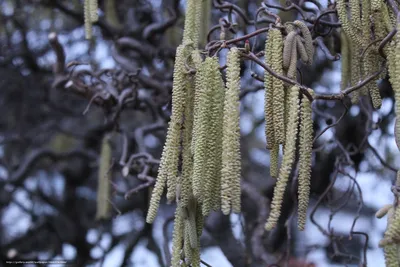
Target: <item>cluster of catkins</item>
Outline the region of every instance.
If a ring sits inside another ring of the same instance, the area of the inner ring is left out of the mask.
[[[92,37],[92,24],[98,21],[98,0],[84,0],[84,17],[85,31],[86,39],[91,39]]]
[[[270,175],[277,178],[270,214],[266,226],[266,230],[270,230],[277,225],[280,214],[283,198],[295,158],[297,139],[299,135],[299,175],[298,179],[299,187],[299,221],[298,225],[300,230],[304,229],[309,198],[313,131],[312,124],[312,112],[311,103],[307,97],[303,96],[299,106],[300,94],[299,86],[288,87],[279,79],[265,72],[265,112],[267,147],[270,151]],[[296,65],[299,57],[306,64],[312,64],[314,53],[312,37],[308,28],[301,20],[286,24],[285,29],[287,36],[283,38],[281,30],[275,28],[271,28],[266,42],[265,53],[266,62],[274,72],[292,79],[296,78]],[[282,145],[283,155],[281,166],[279,168],[279,157],[280,145]],[[313,94],[312,89],[308,93]]]
[[[341,87],[344,89],[349,86],[353,86],[370,75],[376,72],[381,68],[384,58],[380,56],[378,49],[380,41],[393,29],[392,21],[394,21],[393,13],[389,10],[384,0],[357,0],[353,1],[337,0],[337,8],[339,19],[342,25],[341,32],[342,78]],[[380,108],[382,102],[376,80],[372,80],[360,89],[362,90],[355,90],[352,94],[352,102],[356,104],[361,96],[370,96],[374,109]],[[384,78],[386,74],[384,72],[377,78]]]
[[[385,256],[386,266],[391,267],[400,266],[400,204],[399,196],[400,180],[400,171],[398,171],[395,185],[393,189],[395,196],[394,204],[385,206],[377,212],[376,217],[381,218],[387,214],[388,215],[387,222],[387,228],[385,232],[384,237],[380,242],[379,245],[384,248]],[[399,121],[400,103],[400,33],[398,30],[393,39],[384,49],[384,50],[388,65],[389,80],[392,86],[394,92],[395,100],[396,121],[394,130],[395,134],[396,144],[400,150],[400,125]],[[396,20],[394,15],[390,11],[389,15],[385,19],[390,31],[397,27],[399,30],[400,25]]]
[[[202,231],[204,219],[212,210],[221,210],[225,214],[232,212],[240,212],[240,142],[239,119],[240,63],[240,53],[238,48],[231,48],[227,55],[226,82],[225,86],[221,73],[218,57],[207,57],[203,60],[202,54],[197,48],[199,41],[201,18],[203,12],[202,1],[188,0],[185,21],[183,43],[177,48],[174,69],[172,100],[172,113],[165,145],[162,153],[158,175],[151,199],[146,221],[150,224],[154,221],[162,194],[166,186],[168,200],[177,202],[174,225],[173,238],[172,266],[200,266],[200,236]],[[188,70],[189,66],[195,70],[195,74]]]

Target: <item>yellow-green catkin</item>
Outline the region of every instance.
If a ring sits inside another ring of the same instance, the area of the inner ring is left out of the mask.
[[[364,38],[363,42],[364,44],[368,44],[371,40],[370,41],[371,31],[371,5],[370,0],[362,0],[361,9],[361,15],[362,13],[361,20],[361,27],[362,33],[361,37]]]
[[[381,10],[382,14],[382,18],[381,18],[385,27],[386,31],[386,32],[390,32],[392,30],[394,25],[392,21],[391,17],[389,13],[388,6],[384,3],[382,3]]]
[[[232,48],[228,53],[227,57],[226,86],[225,98],[224,102],[223,121],[222,155],[221,182],[223,182],[221,186],[221,203],[222,211],[225,215],[229,214],[232,208],[234,212],[240,212],[240,181],[241,173],[240,150],[240,129],[239,125],[240,105],[239,99],[240,85],[240,56],[238,48]]]
[[[304,39],[305,45],[305,49],[307,53],[308,59],[305,63],[309,65],[311,65],[313,62],[314,53],[314,49],[312,37],[311,33],[306,24],[302,21],[297,20],[293,23],[299,28]]]
[[[388,215],[388,225],[383,239],[379,242],[379,246],[383,247],[394,244],[399,244],[400,238],[400,215],[399,200],[397,196],[395,196],[395,202],[392,208],[389,210]],[[397,171],[397,176],[395,184],[395,186],[400,186],[400,171]]]
[[[207,160],[207,151],[208,133],[210,126],[210,120],[209,122],[213,92],[213,88],[206,85],[212,82],[213,74],[211,69],[212,65],[212,58],[206,58],[205,62],[202,62],[196,73],[195,105],[194,118],[195,123],[193,129],[193,151],[194,155],[193,160],[193,194],[196,199],[200,201],[203,201],[207,192],[204,192],[205,183],[212,182],[205,180],[205,175]]]
[[[184,233],[184,223],[183,212],[182,208],[178,205],[175,212],[174,226],[172,244],[172,249],[171,266],[174,267],[178,267],[182,265],[180,265],[181,259],[181,252],[183,247]]]
[[[193,155],[191,143],[192,143],[193,116],[193,114],[195,89],[193,80],[188,80],[186,86],[185,107],[184,111],[183,120],[183,127],[181,136],[182,140],[182,161],[181,184],[181,202],[182,207],[186,207],[190,198],[192,197],[192,188],[193,164],[193,160],[192,155]]]
[[[279,144],[274,144],[271,150],[270,151],[270,176],[274,178],[276,178],[278,177],[279,167]]]
[[[168,152],[167,148],[168,146],[169,148],[171,140],[170,142],[171,137],[170,134],[167,134],[167,138],[165,143],[161,157],[158,173],[157,179],[154,188],[153,188],[147,215],[146,220],[147,223],[152,223],[154,220],[157,214],[157,212],[161,198],[162,195],[166,184],[167,176],[167,156]]]
[[[277,223],[280,216],[283,198],[288,181],[295,155],[297,134],[298,127],[299,109],[299,86],[293,86],[290,90],[290,96],[289,94],[290,102],[288,124],[292,127],[288,127],[287,131],[284,154],[281,167],[279,172],[279,176],[276,185],[274,189],[274,193],[272,202],[271,207],[271,211],[267,222],[264,228],[268,231],[275,227]]]
[[[296,40],[297,50],[300,56],[300,58],[304,63],[309,64],[307,63],[309,59],[308,56],[305,46],[302,41],[300,35],[296,36]]]
[[[350,81],[351,73],[351,42],[345,32],[345,31],[341,30],[340,32],[341,50],[341,90],[347,89],[345,88],[349,86]]]
[[[89,0],[90,17],[91,22],[93,23],[98,21],[98,0]]]
[[[298,204],[299,202],[298,213],[298,228],[301,232],[304,230],[306,221],[308,204],[309,203],[310,187],[311,174],[312,156],[313,127],[312,118],[312,112],[311,103],[307,97],[303,96],[301,103],[301,112],[300,137],[299,160],[298,193],[299,197]]]
[[[111,159],[112,153],[110,141],[108,136],[104,136],[102,141],[100,159],[98,177],[97,202],[96,219],[106,219],[110,217],[111,208],[110,197],[111,173],[112,175],[111,164]]]
[[[212,105],[210,111],[210,129],[208,133],[208,148],[207,167],[205,175],[206,181],[211,181],[206,183],[205,191],[211,192],[211,196],[204,201],[203,210],[203,214],[204,216],[208,215],[207,209],[208,201],[210,201],[211,208],[215,209],[219,209],[221,202],[221,192],[224,182],[221,178],[222,156],[222,136],[223,132],[222,129],[223,121],[224,99],[224,85],[219,68],[218,58],[212,58],[211,70],[213,74],[212,83],[210,83],[213,91],[212,100]]]
[[[91,39],[92,37],[92,26],[91,13],[90,4],[91,0],[85,0],[84,3],[84,17],[85,35],[86,39]]]
[[[350,16],[351,16],[350,20],[354,31],[357,33],[361,34],[361,25],[362,25],[361,21],[361,17],[360,0],[355,0],[353,1],[349,1]]]
[[[265,127],[266,145],[267,149],[272,149],[275,143],[274,129],[273,116],[274,111],[273,110],[273,76],[266,71],[265,70],[264,77],[264,85],[265,89],[264,96],[264,103],[265,123]],[[273,55],[273,35],[269,34],[265,46],[265,59],[267,65],[268,63],[272,69]]]
[[[390,46],[392,48],[388,48],[389,54],[387,58],[389,67],[389,74],[390,78],[389,81],[391,82],[394,93],[396,118],[400,118],[400,64],[399,59],[400,61],[400,31],[397,31],[394,42],[393,40]],[[400,124],[396,122],[395,134],[398,135],[400,134]],[[398,23],[398,28],[400,25]]]
[[[342,28],[346,33],[349,38],[356,44],[360,47],[363,47],[363,42],[362,38],[358,37],[361,36],[356,32],[356,28],[354,28],[352,22],[351,24],[348,17],[348,13],[346,7],[346,1],[344,0],[340,0],[336,1],[337,5],[336,4],[339,19],[342,24]],[[355,13],[355,17],[350,20],[352,21],[356,21],[356,15]],[[357,2],[358,4],[358,1],[349,1],[352,2]],[[355,4],[357,3],[352,3]]]
[[[167,199],[172,202],[176,197],[176,186],[178,174],[179,161],[181,137],[181,131],[184,111],[186,103],[186,91],[188,87],[188,83],[185,65],[185,61],[188,54],[188,47],[185,45],[180,45],[177,49],[175,62],[172,95],[172,113],[168,133],[172,136],[168,147],[164,148],[168,151],[166,164],[167,172]]]
[[[360,49],[351,39],[351,76],[350,80],[352,86],[356,85],[360,80],[361,76],[360,61]],[[353,104],[357,104],[359,100],[360,94],[360,90],[356,90],[352,92],[352,96],[351,100]]]
[[[386,267],[396,267],[400,266],[400,262],[399,257],[400,256],[399,251],[399,245],[397,244],[391,244],[393,245],[388,245],[384,247],[384,251],[385,261]]]
[[[282,144],[285,142],[285,133],[284,112],[284,104],[283,106],[285,92],[284,91],[284,85],[282,81],[276,77],[272,77],[273,105],[273,122],[275,143]],[[274,72],[280,75],[284,74],[282,66],[283,62],[283,40],[281,32],[279,29],[271,29],[270,32],[272,44],[272,58],[271,67]]]
[[[199,46],[204,48],[207,43],[207,38],[208,32],[210,28],[210,24],[212,20],[212,1],[210,0],[203,0],[202,3],[202,16],[200,21],[201,23],[199,37]]]
[[[287,70],[287,74],[286,76],[291,79],[294,79],[295,75],[296,77],[297,69],[297,45],[293,45],[292,47],[290,59],[290,63],[288,68]]]
[[[295,31],[290,31],[286,37],[284,42],[283,55],[283,67],[284,69],[288,69],[290,66],[292,61],[293,49],[296,45],[296,38],[297,32]]]
[[[189,239],[190,247],[192,248],[196,248],[198,244],[198,240],[196,222],[197,222],[196,218],[197,212],[197,201],[192,197],[191,197],[188,202],[188,206],[185,208],[187,213],[187,215],[184,223],[188,225],[187,230],[189,234]]]
[[[194,0],[188,0],[186,1],[186,5],[187,11],[186,9],[185,23],[183,37],[183,43],[189,43],[193,42],[194,43],[196,47],[199,41],[200,29],[201,18],[202,8],[202,1]]]
[[[206,77],[207,69],[206,65],[203,61],[198,50],[194,50],[192,53],[192,59],[196,69],[195,80],[195,86],[193,114],[193,124],[191,148],[194,156],[192,183],[192,189],[194,197],[199,201],[202,201],[203,178],[205,165],[206,153],[205,149],[206,143],[206,128],[202,127],[207,121],[207,112],[210,99],[210,93],[207,94]],[[200,141],[200,145],[196,149],[195,145]]]

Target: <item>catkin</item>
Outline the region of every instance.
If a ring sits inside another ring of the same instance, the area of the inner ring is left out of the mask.
[[[177,49],[175,62],[172,95],[172,111],[169,133],[171,133],[171,138],[169,146],[165,148],[168,150],[166,163],[167,171],[167,199],[172,202],[176,197],[176,185],[178,173],[179,159],[180,151],[181,133],[183,114],[185,108],[186,92],[188,85],[186,74],[185,63],[186,57],[188,54],[188,49],[186,45],[180,45]]]
[[[105,219],[109,218],[111,210],[110,199],[109,201],[110,195],[110,186],[111,172],[112,174],[111,167],[111,159],[112,153],[110,141],[108,136],[104,136],[102,141],[100,159],[98,177],[97,203],[96,219]]]
[[[282,81],[276,77],[272,77],[273,107],[273,120],[274,134],[275,142],[282,145],[285,141],[285,134],[284,111],[284,104],[283,106],[284,98],[284,85]],[[272,58],[271,67],[274,72],[281,75],[283,74],[283,70],[282,66],[283,62],[283,39],[280,30],[276,29],[271,29],[270,33],[272,40]]]
[[[302,21],[297,20],[293,22],[300,30],[305,42],[305,49],[307,53],[308,58],[309,59],[305,61],[306,64],[311,65],[313,61],[314,53],[314,49],[313,42],[312,38],[311,33],[306,24]]]
[[[192,155],[192,145],[191,147],[192,140],[193,118],[194,94],[194,84],[191,80],[187,82],[186,90],[185,103],[185,107],[183,120],[182,139],[182,162],[181,183],[182,181],[181,190],[181,202],[182,207],[187,207],[189,199],[192,195],[193,160]]]
[[[290,63],[287,72],[287,77],[292,79],[296,76],[297,70],[297,46],[293,44],[290,59]]]
[[[276,178],[278,177],[279,167],[279,144],[274,144],[271,150],[270,151],[270,176],[274,178]]]
[[[351,42],[351,76],[350,81],[351,79],[351,85],[355,85],[359,82],[361,77],[360,68],[360,48],[354,42],[350,40]],[[353,104],[354,104],[358,103],[360,94],[360,90],[357,90],[353,91],[351,100]]]
[[[206,156],[206,152],[204,148],[206,143],[206,129],[207,115],[209,101],[211,96],[207,94],[207,81],[205,75],[207,73],[206,64],[203,62],[198,50],[193,50],[192,57],[196,69],[195,80],[195,89],[193,113],[193,124],[191,148],[194,155],[193,165],[192,188],[194,197],[200,202],[202,200],[203,178]],[[200,145],[196,148],[196,143],[200,142]]]
[[[187,213],[187,217],[184,223],[188,225],[187,230],[189,234],[189,240],[190,246],[192,249],[197,247],[198,243],[197,230],[196,223],[197,205],[196,201],[192,196],[188,202],[188,206],[185,208]]]
[[[205,79],[204,90],[200,91],[201,97],[198,107],[198,119],[195,126],[200,126],[195,132],[196,136],[194,155],[194,179],[202,179],[201,184],[201,188],[203,205],[202,207],[204,215],[208,215],[209,212],[214,205],[215,199],[214,195],[219,196],[219,185],[221,166],[222,143],[221,139],[222,137],[223,101],[223,85],[217,58],[207,58],[204,62],[204,81]]]
[[[264,77],[264,85],[265,89],[264,94],[264,103],[265,123],[265,127],[266,145],[267,149],[272,149],[275,143],[274,129],[273,116],[274,111],[273,110],[273,76],[266,71],[265,70]],[[265,59],[266,63],[272,67],[273,57],[273,35],[270,33],[266,41],[265,48]]]
[[[181,256],[181,252],[183,247],[184,233],[184,221],[181,206],[180,208],[179,203],[177,209],[176,207],[175,216],[173,234],[172,245],[172,249],[171,266],[174,267],[178,267],[180,266]]]
[[[202,9],[202,1],[194,0],[187,0],[186,8],[187,8],[186,12],[184,29],[183,38],[183,43],[189,43],[193,42],[197,48],[198,40],[199,42],[200,28],[200,24]]]
[[[308,204],[309,202],[310,188],[312,157],[313,126],[312,121],[312,112],[311,103],[307,97],[303,96],[301,103],[301,114],[300,135],[299,162],[299,174],[298,179],[299,193],[299,197],[298,204],[299,202],[298,215],[298,228],[301,232],[304,230],[306,221]]]
[[[356,32],[356,30],[350,22],[348,18],[348,13],[347,13],[345,0],[340,0],[336,1],[337,5],[336,4],[339,19],[342,24],[342,28],[354,43],[361,47],[363,47],[363,42],[362,40]],[[357,1],[349,1],[352,2],[359,2]],[[357,19],[355,18],[354,18],[355,21]],[[353,17],[352,20],[353,21]]]
[[[206,85],[211,83],[213,76],[211,68],[212,63],[210,58],[206,58],[206,61],[202,62],[196,73],[196,84],[194,120],[195,122],[193,129],[193,151],[194,155],[193,160],[193,194],[196,199],[200,201],[204,201],[205,195],[209,192],[203,192],[203,189],[210,181],[204,180],[207,160],[207,148],[208,136],[207,136],[210,126],[210,120],[209,122],[211,104],[212,100],[213,88]]]
[[[222,132],[224,103],[224,86],[221,74],[219,70],[218,58],[212,58],[211,70],[213,74],[212,83],[213,92],[212,101],[212,106],[210,110],[210,129],[208,133],[208,150],[207,166],[205,178],[209,182],[205,190],[212,193],[209,199],[212,209],[219,209],[221,202],[221,192],[222,188],[225,183],[221,178],[222,156],[222,138],[223,130]],[[203,209],[203,214],[204,216],[208,215],[207,209]],[[203,207],[207,205],[203,205]]]
[[[396,267],[400,266],[399,255],[399,246],[398,244],[394,244],[392,245],[388,245],[384,247],[384,251],[385,261],[386,267]]]
[[[225,183],[221,188],[221,201],[222,211],[225,215],[229,214],[231,207],[236,212],[240,212],[240,180],[241,174],[240,151],[240,135],[239,118],[240,110],[239,106],[240,76],[240,59],[239,50],[236,48],[232,48],[228,53],[227,59],[226,84],[226,88],[224,104],[223,121],[222,155],[222,160],[221,181],[225,182],[230,186],[225,186]]]
[[[340,31],[341,51],[341,90],[344,90],[349,85],[351,74],[351,42],[346,34],[343,30]]]
[[[371,12],[371,5],[370,0],[362,0],[361,13],[362,14],[361,19],[361,29],[362,33],[361,37],[363,37],[363,43],[364,45],[361,47],[365,47],[365,44],[368,44],[371,40],[370,39],[371,19],[370,20]]]
[[[396,45],[391,54],[395,58],[393,76],[391,73],[390,77],[394,79],[392,85],[395,97],[395,107],[396,117],[400,117],[400,64],[399,66],[400,62],[399,63],[400,57],[400,31],[397,31],[396,36]],[[400,133],[400,124],[397,124],[395,130],[397,134]],[[400,27],[400,23],[396,26]],[[389,65],[390,63],[390,58],[389,60]]]
[[[349,1],[349,5],[351,20],[352,25],[353,29],[357,32],[361,32],[361,24],[362,26],[361,20],[361,16],[360,1],[358,0],[352,0],[354,1]]]
[[[146,218],[146,222],[151,224],[154,220],[157,214],[157,212],[161,198],[161,196],[164,190],[166,184],[167,176],[166,169],[167,149],[165,148],[169,147],[170,139],[170,134],[167,134],[167,139],[165,143],[161,157],[158,173],[157,179],[154,187],[152,191],[152,194]]]
[[[98,21],[98,0],[89,0],[90,19],[92,23],[94,23]]]
[[[288,127],[287,131],[284,154],[281,167],[279,173],[279,177],[275,186],[273,198],[271,206],[271,212],[264,228],[268,231],[275,227],[277,223],[280,216],[283,198],[288,181],[294,159],[295,153],[298,125],[299,101],[299,90],[298,86],[293,86],[290,90],[290,101],[288,125],[292,127]]]
[[[295,37],[296,37],[297,33],[296,31],[293,31],[289,32],[285,39],[284,43],[283,54],[283,67],[284,69],[288,69],[291,64],[292,61],[293,49],[296,45],[295,41],[296,41]]]
[[[85,35],[86,39],[91,39],[92,37],[92,26],[91,13],[90,4],[91,0],[85,0],[84,3],[84,17]]]
[[[300,58],[303,62],[307,64],[309,59],[308,56],[305,46],[302,42],[300,36],[296,36],[296,42],[297,50],[300,56]]]

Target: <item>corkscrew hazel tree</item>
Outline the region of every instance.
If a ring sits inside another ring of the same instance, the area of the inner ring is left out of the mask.
[[[105,109],[106,125],[94,140],[99,140],[111,131],[128,136],[128,144],[135,139],[137,146],[123,145],[124,151],[138,150],[141,156],[151,152],[142,145],[135,129],[124,126],[119,115],[135,123],[137,118],[124,113],[146,106],[151,109],[159,127],[168,112],[164,101],[158,101],[159,96],[164,97],[170,91],[171,55],[179,41],[163,42],[174,39],[180,34],[181,21],[186,20],[182,45],[177,49],[172,99],[172,115],[148,214],[148,221],[153,222],[164,188],[169,202],[177,201],[174,228],[172,266],[200,266],[200,238],[205,217],[213,209],[227,214],[240,210],[240,166],[238,117],[239,99],[256,90],[248,80],[249,67],[254,72],[258,72],[260,66],[266,70],[265,78],[267,125],[267,146],[270,151],[270,175],[278,179],[271,215],[278,217],[276,211],[291,204],[281,202],[279,195],[286,180],[292,185],[298,181],[299,227],[304,227],[309,195],[309,188],[312,140],[312,115],[316,130],[323,133],[321,119],[328,112],[336,115],[339,102],[349,108],[346,98],[354,95],[353,104],[359,101],[361,117],[366,117],[367,129],[372,122],[382,128],[391,124],[384,113],[379,111],[380,125],[371,119],[376,117],[366,100],[370,101],[375,109],[380,107],[381,99],[375,81],[388,78],[385,67],[389,66],[389,75],[396,101],[396,113],[399,108],[399,38],[395,33],[397,29],[398,1],[386,0],[330,1],[328,8],[315,1],[289,1],[288,5],[271,7],[271,1],[263,1],[262,16],[251,16],[256,1],[198,1],[190,0],[180,6],[178,1],[162,1],[162,9],[149,10],[144,4],[142,8],[147,12],[143,19],[137,3],[154,3],[160,1],[104,1],[99,10],[103,9],[96,34],[106,33],[101,39],[111,43],[119,37],[131,41],[128,47],[117,40],[114,46],[116,69],[107,70],[107,75],[101,76],[102,71],[75,70],[67,73],[73,64],[65,66],[65,56],[55,34],[51,35],[50,42],[57,55],[56,86],[89,98],[93,104]],[[136,162],[130,166],[122,155],[107,175],[102,175],[110,164],[104,151],[112,151],[110,146],[105,150],[87,145],[85,139],[84,153],[92,149],[100,156],[97,213],[109,205],[108,188],[111,175],[118,180],[119,176],[112,173],[121,166],[124,179],[147,179],[143,187],[152,184],[158,160],[140,158],[141,176],[136,175]],[[356,164],[349,163],[348,157],[369,151],[368,128],[363,136],[365,147],[354,145],[349,138],[342,138],[341,117],[330,125],[336,137],[326,145],[343,145],[343,149],[333,149],[336,171],[345,172]],[[339,58],[330,54],[339,53],[338,35],[341,33],[342,91],[335,94],[336,87],[328,94],[313,93],[307,87],[315,84],[321,66],[331,65],[326,60]],[[85,20],[88,39],[92,34],[91,26],[97,18],[97,1],[38,1],[40,6],[49,5],[77,21]],[[248,190],[250,181],[247,170],[254,166],[246,160],[242,181],[246,203],[257,202],[257,221],[250,217],[246,204],[241,222],[247,227],[265,220],[268,209],[266,198],[272,187]],[[388,229],[382,241],[388,266],[398,266],[398,207],[395,203],[378,214],[389,213]],[[245,234],[246,249],[235,243],[234,255],[247,251],[251,262],[258,266],[269,264],[259,240],[269,243],[271,235],[265,239],[259,225],[250,237]],[[23,60],[22,67],[34,70],[32,76],[40,71],[42,64],[35,65],[31,57],[38,59],[35,50],[19,46],[17,60],[9,60],[13,63]],[[11,177],[29,173],[32,165],[25,164],[41,158],[28,155],[27,160],[9,168],[12,186],[22,181]],[[296,111],[299,122],[294,126],[289,123],[292,119],[290,91],[292,86],[297,86],[301,106]],[[316,147],[315,168],[320,169],[321,158],[326,146],[320,146],[323,138],[315,138]],[[15,17],[6,15],[6,32],[0,27],[0,43],[13,27]],[[265,63],[259,59],[264,56],[256,39],[269,32],[265,52]],[[278,225],[277,233],[294,222],[287,217],[288,212],[281,211],[281,219],[287,221],[287,225]],[[298,141],[294,146],[289,143],[292,128],[297,128]],[[133,27],[120,27],[131,23],[118,24],[118,19],[127,18],[136,22]],[[319,169],[315,179],[326,181],[331,178],[327,170],[322,176]],[[314,42],[322,52],[314,62],[313,38],[318,38]],[[103,81],[113,71],[110,88],[104,88]],[[384,86],[380,90],[386,98],[391,98],[391,90]],[[297,193],[292,191],[281,200],[292,201]],[[281,15],[288,11],[294,14],[297,21]],[[111,3],[119,3],[113,12],[107,12]],[[243,76],[243,90],[239,93],[240,72]],[[279,152],[282,147],[283,163],[279,169]],[[287,164],[294,148],[295,156],[289,168]],[[400,133],[396,122],[395,135],[398,144]],[[336,242],[334,230],[326,235]],[[316,112],[312,114],[310,104],[315,101]],[[235,3],[244,7],[249,3],[250,8],[242,11]],[[65,178],[68,188],[73,188],[70,179]],[[143,72],[135,73],[137,62]],[[332,204],[326,194],[320,198]],[[75,197],[69,197],[68,202],[80,201]],[[326,105],[329,100],[329,109],[316,110]],[[59,159],[60,155],[51,152],[52,158]],[[151,101],[143,105],[142,96]],[[5,1],[11,6],[20,1]],[[84,3],[83,15],[81,8],[77,3]],[[244,68],[239,70],[239,57]],[[94,160],[84,165],[93,167]],[[30,8],[20,8],[19,12],[25,12]],[[23,35],[24,26],[17,27]],[[243,136],[242,141],[248,142],[248,136]],[[116,153],[120,144],[115,141]],[[35,1],[26,1],[31,7]],[[230,50],[227,62],[224,56]],[[135,134],[121,133],[133,130]],[[274,224],[272,216],[267,223]],[[151,229],[147,224],[144,233]],[[56,16],[64,22],[64,16]],[[244,153],[250,152],[245,145]],[[3,70],[4,59],[0,57]],[[66,190],[68,195],[75,190]],[[133,201],[135,206],[142,201]],[[208,11],[212,3],[213,12]],[[64,23],[70,27],[75,23]],[[146,75],[148,69],[153,75]],[[139,199],[146,199],[143,193]],[[317,183],[312,186],[322,188]],[[238,266],[246,266],[239,261]]]

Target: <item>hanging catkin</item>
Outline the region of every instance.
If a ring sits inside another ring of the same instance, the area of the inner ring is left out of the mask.
[[[341,30],[340,32],[341,52],[341,90],[344,90],[348,86],[350,82],[351,72],[351,42],[345,32],[345,31]]]
[[[92,28],[91,11],[90,5],[91,0],[84,0],[84,17],[85,35],[86,39],[91,39],[92,35]]]
[[[290,32],[289,32],[285,39],[284,43],[283,54],[283,67],[284,69],[288,69],[290,67],[292,59],[292,55],[293,47],[297,46],[296,45],[296,37],[297,33],[296,31],[292,31]]]
[[[183,247],[184,231],[184,224],[183,219],[182,208],[178,205],[176,209],[175,214],[174,226],[172,244],[172,249],[171,266],[173,267],[180,266],[181,256],[181,252]]]
[[[356,28],[353,27],[352,22],[351,24],[348,17],[348,13],[346,9],[346,5],[345,0],[340,0],[336,1],[337,5],[336,6],[338,14],[339,19],[342,24],[342,28],[346,33],[347,36],[351,39],[353,43],[360,47],[363,47],[363,42],[362,38],[359,38],[359,36],[356,31]],[[356,13],[353,12],[352,15],[354,14],[354,18],[351,19],[351,21],[357,21]],[[357,1],[349,1],[352,2],[359,2]]]
[[[97,204],[96,219],[106,219],[110,217],[111,208],[110,201],[110,190],[111,180],[110,182],[112,172],[111,167],[111,153],[112,153],[110,141],[108,136],[104,136],[102,141],[99,167],[98,176]]]
[[[193,151],[194,155],[193,160],[193,194],[196,199],[200,201],[205,201],[206,195],[211,192],[204,192],[203,188],[207,186],[207,184],[212,182],[205,179],[205,175],[207,159],[207,151],[208,133],[210,126],[210,115],[212,99],[213,89],[211,86],[207,86],[207,84],[211,85],[213,76],[211,68],[212,66],[212,58],[206,58],[206,61],[202,62],[196,73],[195,106],[195,110],[194,112],[195,116],[194,120],[195,122],[193,130]],[[210,205],[208,200],[207,204]],[[206,207],[212,209],[208,206]]]
[[[185,100],[185,89],[187,81],[185,71],[185,45],[180,45],[177,49],[175,61],[173,86],[172,99],[172,114],[168,129],[166,141],[163,150],[160,162],[157,179],[153,190],[151,199],[146,220],[149,224],[154,221],[162,194],[165,187],[166,181],[168,186],[167,194],[167,198],[171,201],[176,198],[176,185],[178,172],[180,137],[180,132]]]
[[[305,44],[305,48],[308,58],[308,60],[304,62],[309,65],[313,64],[314,50],[313,42],[312,38],[311,33],[306,24],[302,21],[297,20],[295,21],[294,22],[294,26],[295,25],[299,28],[304,39]]]
[[[301,118],[300,131],[299,138],[300,136],[299,160],[298,193],[299,197],[298,204],[299,202],[298,213],[298,228],[301,232],[304,230],[306,221],[308,204],[309,202],[310,189],[311,171],[311,164],[313,133],[312,116],[312,112],[311,103],[307,97],[303,96],[301,103]]]
[[[203,62],[198,50],[194,50],[192,53],[192,58],[196,69],[195,80],[195,89],[193,113],[193,124],[191,148],[194,155],[193,165],[192,188],[194,197],[200,202],[202,201],[203,191],[203,179],[206,156],[205,146],[206,148],[206,136],[205,134],[206,128],[204,123],[207,123],[207,114],[209,101],[211,100],[209,95],[207,95],[206,78],[207,69],[205,61]],[[196,149],[196,144],[198,145]]]
[[[399,242],[400,238],[400,209],[398,203],[398,199],[396,195],[395,199],[395,203],[390,211],[394,210],[393,213],[389,213],[388,216],[388,224],[387,229],[384,235],[384,238],[379,242],[379,246],[384,247],[388,245],[396,244]],[[400,171],[398,171],[395,186],[400,186]]]
[[[265,227],[268,231],[275,227],[277,223],[280,216],[283,198],[288,181],[294,159],[295,153],[297,135],[298,125],[299,103],[299,86],[293,86],[290,90],[290,96],[289,94],[290,102],[288,124],[290,126],[287,130],[285,146],[284,154],[281,167],[279,172],[279,176],[274,190],[273,200],[271,206],[271,212]]]
[[[191,144],[192,142],[193,117],[194,99],[194,83],[191,79],[186,82],[185,108],[184,111],[182,132],[181,136],[182,140],[182,163],[181,180],[180,178],[181,186],[181,203],[182,207],[187,207],[189,200],[189,198],[193,198],[192,188],[193,166],[193,153]]]
[[[98,0],[89,0],[90,19],[92,23],[94,23],[98,21]]]
[[[285,135],[284,112],[284,105],[281,104],[284,102],[284,86],[282,81],[276,77],[272,77],[273,106],[273,121],[274,131],[275,143],[279,144],[283,144],[285,141]],[[282,66],[283,62],[283,40],[282,35],[280,30],[276,29],[271,29],[270,32],[272,44],[272,58],[271,67],[274,72],[280,75],[283,75],[283,70]]]
[[[272,149],[275,144],[274,128],[273,117],[273,79],[272,75],[265,71],[264,76],[264,85],[265,89],[264,94],[264,101],[265,123],[265,128],[266,144],[267,149]],[[266,41],[265,48],[265,59],[267,65],[268,63],[272,69],[273,55],[273,45],[274,39],[273,41],[274,36],[270,33]]]
[[[220,194],[220,190],[225,182],[221,180],[222,152],[222,131],[223,119],[224,97],[224,87],[222,77],[219,68],[218,58],[212,57],[210,62],[211,80],[207,85],[212,88],[212,97],[209,121],[208,123],[210,127],[208,133],[207,154],[207,165],[204,178],[207,182],[206,183],[205,191],[212,194],[204,200],[203,209],[203,214],[204,216],[208,215],[209,206],[214,209],[219,209],[221,201]]]
[[[194,0],[187,0],[186,3],[187,7],[185,19],[185,23],[183,37],[183,43],[194,43],[196,48],[199,40],[200,31],[200,27],[202,10],[202,1]]]
[[[225,215],[230,214],[231,206],[234,212],[240,212],[240,177],[241,173],[240,152],[240,139],[239,116],[240,111],[239,106],[240,76],[240,57],[238,48],[233,48],[228,52],[227,61],[226,81],[227,79],[224,104],[223,121],[222,155],[222,161],[221,180],[223,183],[221,189],[221,203],[222,211]]]

